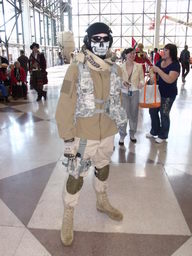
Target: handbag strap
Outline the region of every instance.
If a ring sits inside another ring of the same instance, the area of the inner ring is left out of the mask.
[[[154,96],[155,102],[156,104],[157,96],[157,85],[156,76],[154,73]]]

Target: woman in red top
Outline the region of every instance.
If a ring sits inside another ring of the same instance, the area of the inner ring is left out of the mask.
[[[142,45],[144,44],[140,43],[138,45],[138,50],[137,48],[135,59],[134,61],[138,63],[142,64],[143,68],[144,76],[146,72],[146,66],[145,68],[146,62],[149,66],[153,66],[150,60],[148,59],[147,54],[147,53],[143,51],[144,46]]]
[[[27,99],[27,92],[26,79],[26,75],[24,69],[21,67],[19,62],[17,60],[14,64],[14,68],[11,72],[11,77],[12,91],[12,95],[14,99],[16,99],[20,97],[24,97],[24,99]]]

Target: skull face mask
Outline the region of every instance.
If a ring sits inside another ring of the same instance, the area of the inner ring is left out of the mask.
[[[109,48],[109,36],[106,34],[101,33],[103,34],[99,34],[92,36],[91,41],[91,48],[93,53],[98,56],[101,57],[105,56]]]

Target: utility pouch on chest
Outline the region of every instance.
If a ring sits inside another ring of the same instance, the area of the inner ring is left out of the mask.
[[[76,113],[76,117],[92,117],[95,111],[95,105],[94,88],[92,79],[90,75],[90,72],[87,66],[81,63],[79,63],[79,72],[77,88],[77,98]]]
[[[125,110],[121,106],[120,94],[121,92],[121,84],[122,82],[120,78],[117,73],[117,65],[115,64],[111,67],[110,82],[110,92],[107,100],[100,99],[96,99],[94,93],[94,87],[92,78],[88,66],[81,63],[79,63],[79,74],[77,88],[77,97],[76,112],[75,117],[90,117],[96,114],[101,113],[105,113],[113,120],[114,120],[118,128],[124,124],[127,120],[127,116]],[[104,109],[96,109],[96,104],[104,104]]]

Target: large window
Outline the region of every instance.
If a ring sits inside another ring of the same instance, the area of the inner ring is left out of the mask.
[[[34,0],[25,1],[21,0],[5,0],[0,2],[0,37],[1,41],[0,46],[0,54],[1,54],[8,58],[10,62],[14,62],[18,58],[20,49],[25,49],[26,55],[30,55],[30,51],[29,47],[32,42],[37,42],[40,46],[40,50],[44,51],[47,58],[47,65],[51,66],[55,64],[55,57],[57,53],[58,47],[56,44],[56,19],[58,19],[59,5],[60,2],[55,0],[38,1]],[[25,20],[22,19],[25,15]]]
[[[99,21],[104,22],[110,26],[113,32],[113,37],[114,41],[113,48],[122,48],[131,46],[132,38],[133,36],[137,42],[142,42],[146,48],[153,48],[154,42],[155,27],[154,26],[155,22],[156,1],[152,0],[107,0],[109,1],[101,0],[72,0],[73,26],[73,30],[75,38],[76,47],[80,47],[82,44],[85,31],[89,24]],[[190,23],[192,20],[192,3],[188,0],[162,0],[161,5],[160,20],[161,18],[160,33],[160,38],[159,43],[161,48],[168,42],[175,43],[181,50],[185,44],[188,44],[189,48],[192,48],[192,43],[191,39],[192,31],[192,26]]]
[[[18,56],[19,50],[26,46],[29,48],[30,43],[36,41],[49,57],[50,62],[47,65],[54,65],[54,58],[53,51],[58,50],[57,41],[57,31],[63,30],[67,31],[71,23],[68,0],[56,1],[58,0],[46,0],[42,1],[32,0],[25,1],[21,0],[5,0],[0,2],[0,36],[2,42],[0,46],[0,53],[6,53],[13,62]],[[98,21],[104,22],[110,26],[113,32],[113,48],[121,48],[130,47],[132,42],[132,36],[138,43],[142,42],[146,48],[153,48],[154,44],[156,5],[156,0],[71,0],[72,12],[72,24],[76,47],[79,48],[83,45],[83,40],[87,27],[91,24]],[[186,43],[192,52],[192,0],[161,0],[159,39],[159,44],[161,48],[168,43],[175,43],[181,51]],[[28,18],[27,22],[22,20],[24,13]]]

